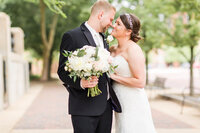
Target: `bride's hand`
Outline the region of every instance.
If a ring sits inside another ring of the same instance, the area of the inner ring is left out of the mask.
[[[115,79],[117,75],[115,74],[110,74],[110,78],[114,80],[115,80]]]

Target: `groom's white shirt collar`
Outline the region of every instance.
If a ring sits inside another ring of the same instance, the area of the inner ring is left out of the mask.
[[[92,35],[92,36],[96,44],[99,44],[101,47],[104,47],[103,40],[102,36],[91,27],[86,20],[85,25],[88,29]],[[95,35],[96,35],[96,37],[98,37],[98,38],[95,38]],[[99,41],[98,41],[99,40]],[[100,44],[99,43],[100,43]]]
[[[89,25],[87,21],[86,20],[85,25],[91,33],[92,35],[96,34],[100,34],[98,33]]]

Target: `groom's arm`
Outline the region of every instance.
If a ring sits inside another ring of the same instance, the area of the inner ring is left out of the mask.
[[[60,47],[60,54],[59,61],[59,65],[57,73],[59,77],[66,87],[69,86],[70,86],[77,89],[82,89],[80,85],[80,78],[77,78],[76,82],[72,81],[74,80],[72,79],[68,76],[69,74],[69,72],[65,71],[64,66],[65,68],[65,63],[67,60],[67,58],[62,54],[64,50],[69,51],[73,51],[77,49],[74,47],[74,43],[72,38],[69,32],[67,32],[63,35]]]

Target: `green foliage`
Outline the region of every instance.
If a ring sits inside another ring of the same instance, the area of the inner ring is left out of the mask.
[[[176,47],[179,49],[182,47],[186,46],[196,46],[198,43],[200,33],[199,22],[198,20],[200,12],[200,5],[200,1],[198,0],[188,0],[190,1],[182,0],[163,1],[161,0],[145,0],[141,1],[135,0],[127,0],[131,3],[129,7],[124,8],[126,7],[121,8],[120,12],[124,12],[133,13],[137,15],[140,18],[142,27],[141,30],[141,34],[139,35],[142,35],[143,39],[140,43],[142,47],[143,50],[147,52],[147,53],[153,49],[158,48],[162,48],[165,44]],[[175,19],[171,16],[175,14],[175,13],[179,13],[179,18]],[[184,16],[186,12],[188,16],[188,22],[184,23],[183,19],[187,19]],[[130,7],[135,6],[134,10],[133,11]],[[179,52],[182,53],[183,55],[183,52]]]
[[[185,55],[188,59],[190,55],[189,56],[189,51],[188,47],[177,48],[170,46],[166,46],[162,49],[165,51],[165,61],[168,63],[178,62],[182,63],[187,62],[187,59],[180,54],[180,51],[184,53],[185,53]]]
[[[39,75],[30,75],[30,80],[33,81],[39,81],[40,77]]]
[[[173,25],[169,29],[165,31],[165,32],[167,36],[165,39],[166,39],[166,43],[171,46],[177,47],[178,49],[182,47],[196,47],[194,46],[198,45],[198,41],[200,38],[200,24],[198,18],[199,14],[199,10],[196,5],[197,5],[197,1],[195,0],[186,1],[182,0],[173,0],[175,1],[171,2],[171,7],[173,7],[175,12],[174,13],[180,17],[176,18],[171,18],[170,24]],[[191,57],[187,57],[184,52],[180,51],[180,52],[187,60],[187,61],[191,60]]]
[[[78,57],[82,57],[87,54],[85,51],[86,50],[79,50],[77,54]]]
[[[176,10],[173,11],[178,12],[176,11],[183,12],[187,12],[188,15],[191,16],[193,12],[194,13],[198,13],[196,14],[199,20],[200,16],[200,13],[199,15],[200,11],[200,0],[174,0],[170,2],[172,7]]]
[[[90,10],[90,8],[89,8],[93,3],[90,1],[81,0],[77,1],[69,0],[65,6],[64,5],[63,11],[66,12],[67,16],[68,16],[67,19],[59,19],[58,22],[56,31],[55,38],[53,46],[53,51],[57,52],[58,51],[63,33],[76,27],[80,26],[81,23],[85,21],[89,18]],[[80,7],[82,8],[79,8]]]
[[[64,50],[63,54],[62,52],[63,56],[68,57],[69,55],[68,51]]]
[[[25,38],[25,49],[31,50],[34,56],[39,57],[42,55],[42,46],[40,30],[40,23],[39,19],[40,19],[39,15],[39,11],[37,6],[30,3],[25,3],[17,2],[15,3],[10,3],[6,4],[6,8],[3,11],[7,13],[10,17],[12,23],[11,24],[12,27],[20,27],[24,30]]]
[[[99,48],[97,46],[95,50],[95,56],[94,54],[95,61],[98,61],[99,59],[98,54]]]
[[[195,54],[194,55],[195,48],[198,44],[198,40],[200,39],[200,25],[199,21],[200,17],[199,6],[199,0],[172,0],[174,1],[170,1],[170,5],[169,6],[173,8],[173,15],[170,19],[169,17],[169,24],[171,24],[171,27],[165,32],[167,36],[166,39],[167,44],[175,47],[180,51],[178,51],[184,58],[185,56],[186,61],[189,62],[190,66],[190,95],[193,95],[193,66]],[[187,52],[182,51],[181,48],[183,47],[187,47],[189,52]],[[188,58],[188,53],[191,55]],[[178,19],[177,17],[178,15]]]
[[[144,37],[143,38],[139,43],[144,51],[146,53],[150,52],[153,48],[161,48],[164,43],[163,41],[165,37],[165,35],[163,31],[167,28],[167,24],[163,22],[167,21],[166,20],[166,18],[169,14],[170,9],[171,8],[165,5],[168,5],[168,2],[160,0],[145,0],[141,1],[137,0],[129,0],[130,4],[130,6],[128,7],[122,7],[120,11],[121,13],[126,12],[135,14],[140,19],[141,23],[141,29],[140,36]]]
[[[29,2],[35,4],[39,4],[39,0],[25,0],[23,1]]]
[[[63,17],[66,18],[67,17],[63,11],[62,10],[63,6],[66,4],[64,0],[42,0],[49,9],[53,12],[57,14],[59,14]],[[40,0],[23,0],[25,1],[37,4],[39,4]]]
[[[4,7],[5,8],[0,8],[9,15],[12,22],[11,25],[13,27],[20,27],[24,30],[25,38],[25,49],[31,51],[32,56],[38,59],[42,58],[43,44],[42,46],[40,27],[40,13],[37,4],[33,4],[29,2],[21,2],[24,0],[14,1],[10,0],[13,2],[7,2]],[[54,43],[52,49],[53,53],[58,51],[63,33],[80,25],[82,22],[87,20],[89,16],[90,10],[89,6],[90,7],[93,3],[90,1],[81,0],[77,1],[69,0],[68,1],[65,6],[64,4],[63,11],[67,14],[68,18],[66,19],[62,18],[61,16],[58,20],[57,26]],[[47,33],[50,29],[50,25],[51,23],[52,13],[50,10],[46,10],[46,21]]]

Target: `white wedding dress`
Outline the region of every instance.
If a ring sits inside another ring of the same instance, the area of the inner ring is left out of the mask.
[[[122,108],[122,113],[115,113],[115,129],[116,133],[156,133],[152,119],[151,111],[150,108],[147,96],[144,89],[138,88],[134,88],[126,86],[116,82],[113,83],[113,88],[118,98]],[[128,63],[125,59],[125,58],[119,55],[115,57],[114,56],[113,63],[114,65],[118,65],[118,66],[115,70],[116,73],[121,76],[126,77],[130,77],[132,76]]]

